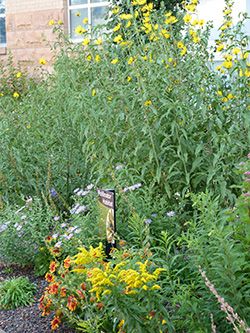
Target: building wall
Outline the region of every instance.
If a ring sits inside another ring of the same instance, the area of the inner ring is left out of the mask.
[[[52,56],[50,49],[49,42],[53,41],[55,37],[52,32],[52,27],[47,24],[51,19],[58,20],[62,20],[67,27],[67,17],[66,12],[67,4],[67,0],[6,0],[6,32],[7,46],[5,50],[1,50],[0,54],[11,52],[13,55],[15,63],[17,63],[24,68],[31,69],[38,64],[40,58],[43,57],[50,63]],[[4,55],[0,55],[1,59]]]

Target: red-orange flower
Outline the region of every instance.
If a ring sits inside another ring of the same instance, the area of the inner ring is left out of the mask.
[[[72,296],[72,295],[68,297],[68,299],[67,306],[70,311],[74,311],[76,309],[77,305],[77,298],[76,300],[75,296]]]
[[[60,291],[60,296],[62,297],[66,297],[66,293],[67,289],[64,287],[62,287]]]
[[[64,266],[67,270],[70,266],[70,257],[67,257],[64,261]]]
[[[59,283],[55,283],[49,286],[48,287],[48,293],[50,294],[54,294],[55,296],[58,292]]]
[[[60,249],[55,247],[50,250],[50,252],[53,254],[51,255],[55,255],[56,256],[60,254]]]
[[[86,290],[87,288],[87,286],[85,282],[83,282],[80,286],[82,290]]]
[[[51,236],[47,236],[45,240],[47,242],[51,242],[52,238]]]
[[[156,314],[156,311],[153,310],[149,312],[149,317],[153,318]]]
[[[54,317],[52,321],[51,322],[51,328],[52,330],[56,330],[59,326],[59,325],[61,322],[60,318],[58,317]]]
[[[54,273],[56,271],[57,263],[54,261],[53,260],[50,264],[49,268],[51,273]]]
[[[54,282],[55,278],[53,274],[47,273],[46,273],[45,277],[46,281],[50,283],[53,282]]]

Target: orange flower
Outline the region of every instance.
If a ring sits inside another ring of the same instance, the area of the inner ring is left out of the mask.
[[[85,297],[84,293],[80,290],[76,290],[77,293],[80,299],[85,299]]]
[[[42,314],[42,316],[46,316],[50,314],[50,308],[52,304],[52,300],[48,298],[47,299],[44,295],[40,298],[39,303],[39,309],[43,311]]]
[[[45,277],[46,281],[50,283],[54,282],[55,278],[53,274],[47,273],[46,273]]]
[[[67,257],[64,261],[64,268],[68,269],[70,266],[70,257]]]
[[[51,285],[48,287],[48,293],[51,294],[56,295],[58,292],[59,283],[55,283]]]
[[[60,296],[62,297],[66,297],[66,293],[67,289],[64,287],[62,287],[60,291]]]
[[[50,272],[53,273],[56,271],[57,263],[54,261],[53,260],[50,264],[49,269],[50,267]]]
[[[90,297],[90,302],[93,303],[95,302],[96,298],[93,296]]]
[[[72,296],[72,295],[68,297],[68,299],[67,306],[70,311],[74,311],[76,309],[77,305],[77,301],[75,297],[76,296]]]
[[[98,302],[96,306],[98,310],[102,310],[104,306],[105,305],[101,302]]]
[[[51,322],[51,328],[52,330],[56,330],[59,326],[59,325],[61,322],[60,318],[58,317],[54,317],[52,321]]]

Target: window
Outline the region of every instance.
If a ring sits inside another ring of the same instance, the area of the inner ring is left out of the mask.
[[[0,0],[0,46],[5,46],[6,42],[6,34],[5,17],[5,0]]]
[[[69,30],[71,38],[75,41],[80,40],[79,35],[75,33],[75,28],[80,25],[87,29],[88,25],[83,23],[83,19],[88,18],[88,23],[92,28],[100,24],[105,24],[105,18],[108,12],[109,1],[97,0],[69,0]]]

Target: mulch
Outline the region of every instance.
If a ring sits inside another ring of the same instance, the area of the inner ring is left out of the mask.
[[[73,333],[77,332],[74,329],[70,328],[63,324],[56,330],[52,332],[50,323],[54,315],[52,314],[46,317],[41,317],[41,312],[38,307],[39,300],[47,283],[43,278],[35,276],[32,269],[28,267],[24,268],[21,268],[17,266],[11,266],[12,271],[9,274],[6,270],[6,267],[0,263],[0,282],[8,278],[23,276],[28,277],[30,281],[34,283],[37,287],[37,291],[34,297],[34,302],[31,306],[23,307],[18,308],[14,310],[0,310],[0,333],[49,333],[53,332],[58,333]]]

